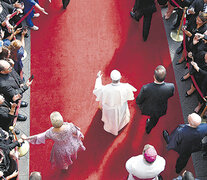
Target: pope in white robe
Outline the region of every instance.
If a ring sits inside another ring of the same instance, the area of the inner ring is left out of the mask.
[[[121,129],[129,122],[130,118],[130,114],[127,101],[130,100],[134,100],[134,96],[133,92],[137,91],[134,87],[127,83],[122,83],[120,82],[121,76],[120,72],[116,70],[113,70],[110,76],[112,80],[112,84],[102,85],[102,78],[101,71],[98,72],[94,90],[93,91],[93,92],[96,96],[96,101],[99,101],[101,106],[102,106],[102,120],[104,123],[104,130],[116,136]]]

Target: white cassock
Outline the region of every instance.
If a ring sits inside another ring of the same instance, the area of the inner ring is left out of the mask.
[[[147,163],[142,154],[137,156],[131,157],[126,163],[126,168],[129,174],[128,179],[129,180],[134,180],[138,179],[142,180],[143,179],[147,179],[158,180],[158,176],[165,168],[165,166],[166,162],[164,158],[158,155],[157,154],[156,160],[152,163]]]
[[[102,120],[104,123],[104,130],[114,135],[118,135],[118,131],[120,130],[129,122],[130,118],[130,114],[127,101],[130,100],[134,100],[134,96],[133,91],[137,91],[134,87],[127,83],[120,83],[120,82],[116,84],[112,83],[104,86],[103,87],[101,77],[97,77],[95,85],[95,90],[94,88],[93,93],[97,96],[96,101],[100,101],[100,102],[102,106]]]

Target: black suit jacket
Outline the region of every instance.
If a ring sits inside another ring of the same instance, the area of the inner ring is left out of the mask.
[[[25,85],[22,87],[20,87],[20,84],[23,84],[23,82],[20,77],[16,72],[14,69],[13,69],[11,73],[7,74],[0,74],[0,94],[3,94],[7,102],[13,102],[12,100],[13,96],[17,94],[21,94],[21,95],[29,88]]]
[[[166,114],[167,109],[168,99],[174,95],[174,84],[172,83],[164,83],[162,84],[150,83],[146,85],[145,85],[141,88],[140,92],[136,99],[136,103],[137,103],[139,107],[142,112],[142,114],[151,116],[159,117],[165,114]]]
[[[4,103],[0,105],[0,126],[3,130],[8,131],[9,131],[9,126],[12,126],[13,124],[14,118],[16,117],[15,115],[11,115],[9,114],[10,110],[9,106],[5,101]]]
[[[137,11],[138,11],[138,13],[148,14],[152,14],[152,13],[156,12],[156,6],[154,0],[135,0],[134,10]]]

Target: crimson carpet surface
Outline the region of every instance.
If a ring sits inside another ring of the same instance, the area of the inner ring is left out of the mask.
[[[88,150],[78,153],[78,158],[70,168],[68,172],[64,173],[59,170],[52,170],[50,166],[50,153],[52,146],[52,141],[47,141],[46,145],[31,145],[30,154],[30,171],[41,171],[44,180],[57,180],[61,179],[82,180],[115,180],[126,179],[128,174],[125,168],[125,162],[132,156],[141,154],[144,145],[148,143],[154,145],[159,155],[163,156],[167,161],[165,170],[162,174],[165,180],[169,180],[177,176],[175,172],[175,164],[177,156],[176,152],[171,151],[167,152],[165,143],[162,137],[162,130],[167,129],[170,133],[178,124],[183,123],[183,121],[177,89],[174,97],[170,99],[167,114],[161,118],[158,124],[148,136],[145,132],[145,126],[146,116],[142,116],[134,101],[129,102],[131,117],[130,123],[115,137],[104,131],[101,119],[101,113],[92,91],[94,87],[97,72],[102,69],[103,75],[103,84],[110,83],[109,73],[114,69],[118,69],[122,75],[122,82],[127,82],[137,88],[136,97],[142,85],[153,81],[153,71],[156,66],[160,64],[164,65],[167,70],[167,77],[166,81],[175,83],[174,74],[169,53],[168,46],[159,6],[157,11],[153,16],[150,34],[147,42],[142,42],[142,20],[138,23],[131,19],[129,12],[135,1],[106,0],[102,1],[90,0],[71,1],[66,11],[62,9],[61,1],[52,1],[52,3],[45,1],[41,1],[40,5],[44,7],[49,14],[48,16],[42,14],[39,18],[34,20],[34,24],[40,27],[39,31],[31,33],[31,72],[35,77],[31,89],[31,127],[30,134],[33,135],[44,131],[51,127],[49,116],[52,111],[59,111],[63,116],[65,121],[72,122],[80,127],[85,136],[84,144]],[[190,161],[189,164],[188,170],[192,166]]]

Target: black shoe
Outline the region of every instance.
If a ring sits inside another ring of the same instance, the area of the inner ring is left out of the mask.
[[[21,114],[18,114],[17,121],[26,121],[27,119],[27,117]]]
[[[176,24],[172,26],[171,29],[172,30],[176,30],[179,26],[180,25],[176,25]]]
[[[188,80],[183,78],[185,77],[180,77],[182,78],[179,80],[184,81]]]
[[[147,37],[143,37],[143,41],[146,42],[147,41]]]
[[[187,92],[186,90],[185,97],[189,97],[192,96],[192,95],[195,91],[193,93],[189,94]]]
[[[26,33],[24,37],[27,38],[29,37],[28,33]]]
[[[178,61],[176,64],[177,65],[183,64],[182,63],[186,60],[184,60],[181,62]]]
[[[158,175],[158,180],[163,180],[163,177],[160,175]]]
[[[15,129],[15,134],[18,135],[20,134],[20,131],[17,129]]]
[[[183,50],[183,46],[181,45],[177,48],[176,52],[177,54],[181,54]]]
[[[148,135],[151,131],[151,129],[149,127],[150,123],[150,119],[148,118],[146,121],[146,125],[145,130]]]
[[[28,105],[28,103],[24,101],[21,101],[20,107],[27,107]]]
[[[166,143],[169,144],[169,134],[167,130],[164,130],[163,133],[163,137]]]
[[[203,159],[207,160],[207,152],[206,152],[202,155],[203,157]]]
[[[135,13],[132,11],[130,11],[130,13],[131,17],[137,21],[138,22],[139,21],[136,17]]]

